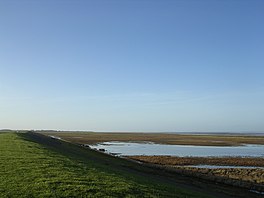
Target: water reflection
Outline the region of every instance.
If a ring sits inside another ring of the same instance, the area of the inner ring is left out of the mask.
[[[228,156],[251,157],[264,157],[264,145],[255,145],[233,146],[203,146],[181,145],[174,145],[156,144],[148,142],[139,143],[129,142],[116,142],[105,142],[100,144],[94,145],[90,145],[91,148],[98,149],[105,149],[109,153],[117,153],[121,155],[125,155],[129,156],[136,155],[149,155],[147,156],[156,155],[164,155],[184,157],[189,156],[202,157],[206,157],[210,156],[211,157],[215,156],[220,157]]]

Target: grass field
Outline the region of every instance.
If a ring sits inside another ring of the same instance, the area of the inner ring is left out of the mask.
[[[124,160],[111,157],[68,143],[31,133],[0,133],[0,197],[95,197],[206,197],[206,195],[181,189],[169,184],[163,183],[157,179],[138,174],[134,174],[133,171],[129,171],[130,162]]]
[[[68,141],[83,144],[95,144],[100,142],[113,141],[131,141],[135,142],[146,141],[163,144],[186,145],[193,145],[214,146],[236,146],[244,144],[264,144],[264,137],[262,136],[233,135],[202,135],[186,134],[188,135],[177,134],[155,133],[106,133],[84,132],[43,132],[43,134],[57,136]]]

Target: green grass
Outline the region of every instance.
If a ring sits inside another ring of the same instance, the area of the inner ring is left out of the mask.
[[[22,134],[12,133],[0,133],[0,197],[81,197],[199,197],[197,193],[188,192],[168,184],[161,184],[162,182],[133,173],[133,171],[128,171],[131,163],[124,160],[114,158],[68,143],[50,139],[46,137],[38,139],[37,135],[26,133]]]

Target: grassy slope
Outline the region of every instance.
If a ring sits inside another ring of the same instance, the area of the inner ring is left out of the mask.
[[[169,185],[160,185],[160,181],[155,181],[150,178],[145,178],[139,175],[134,175],[133,172],[126,171],[126,166],[130,165],[129,163],[119,159],[111,158],[104,160],[105,156],[71,144],[62,142],[48,138],[44,138],[31,134],[0,133],[0,197],[198,197],[198,194],[177,189]]]

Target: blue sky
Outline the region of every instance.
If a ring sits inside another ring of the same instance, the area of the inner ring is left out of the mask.
[[[203,0],[199,1],[191,0],[155,0],[132,0],[56,1],[17,1],[0,1],[0,128],[25,129],[93,130],[98,131],[204,131],[208,132],[231,131],[264,131],[264,28],[263,24],[264,14],[264,0]]]

